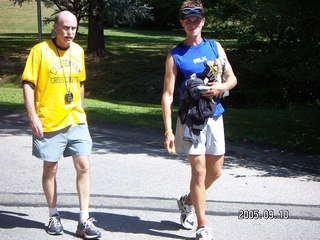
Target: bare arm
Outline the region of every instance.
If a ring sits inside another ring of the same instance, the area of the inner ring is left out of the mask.
[[[174,135],[172,131],[172,113],[171,109],[173,101],[173,97],[175,85],[175,80],[177,73],[177,69],[172,55],[170,54],[169,53],[166,60],[165,69],[164,84],[162,98],[162,111],[165,129],[166,134],[165,135],[165,140],[164,142],[167,152],[172,153],[172,149],[174,149],[175,148],[174,143]]]
[[[83,81],[80,86],[80,90],[81,104],[81,105],[84,110],[84,97],[85,89]]]
[[[23,84],[23,88],[24,98],[25,105],[30,122],[31,127],[33,134],[34,134],[42,138],[43,136],[43,127],[41,122],[37,115],[35,108],[34,97],[34,91],[32,87],[28,84]]]
[[[213,97],[215,97],[220,95],[224,93],[225,91],[230,90],[236,86],[237,84],[237,79],[229,62],[230,61],[226,61],[225,73],[225,79],[226,81],[222,83],[215,82],[211,83],[209,83],[207,84],[212,86],[210,90],[203,92],[202,96],[209,97],[215,96]],[[227,56],[220,43],[217,42],[218,51],[219,53],[219,57],[221,57],[227,60]]]
[[[225,86],[226,90],[230,90],[235,87],[237,83],[237,79],[234,73],[231,65],[227,59],[226,53],[225,52],[220,43],[217,43],[219,55],[219,57],[222,57],[226,59],[227,60],[225,70],[226,79]]]

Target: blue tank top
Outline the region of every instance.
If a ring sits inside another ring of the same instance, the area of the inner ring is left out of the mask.
[[[184,80],[179,86],[180,96],[180,101],[182,98],[185,84],[184,84],[187,79],[189,79],[192,74],[197,73],[202,73],[205,69],[205,65],[206,61],[211,60],[217,59],[219,57],[217,45],[215,41],[203,38],[203,41],[199,44],[195,46],[189,46],[182,42],[170,51],[174,59],[174,61],[178,69],[183,74]],[[217,104],[215,112],[213,116],[215,117],[219,116],[224,113],[224,109],[218,98],[216,100]]]

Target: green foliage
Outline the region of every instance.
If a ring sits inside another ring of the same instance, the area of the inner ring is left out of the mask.
[[[104,12],[105,26],[110,26],[114,27],[123,26],[133,26],[139,24],[142,22],[147,22],[152,21],[153,17],[151,13],[152,7],[150,7],[146,4],[141,4],[139,0],[103,0],[104,4]],[[79,23],[84,20],[88,20],[89,14],[89,0],[41,0],[46,8],[57,8],[51,17],[45,17],[44,22],[46,25],[54,20],[53,16],[54,13],[67,9],[75,14],[77,18]],[[23,3],[31,2],[31,0],[9,0],[16,4],[22,6]]]
[[[178,15],[179,9],[183,0],[172,0],[168,1],[150,0],[141,0],[141,2],[153,7],[153,9],[152,13],[154,17],[154,21],[151,23],[152,27],[158,28],[162,28],[166,29],[170,28],[175,28],[180,25]]]
[[[55,12],[58,12],[62,10],[68,10],[74,13],[76,16],[79,23],[82,19],[86,19],[88,16],[88,10],[89,4],[88,0],[41,0],[45,7],[50,8],[57,8]],[[31,0],[9,0],[12,2],[21,6],[24,4],[22,3],[28,3],[33,1]],[[52,16],[50,17],[45,17],[44,23],[48,23],[54,20]]]
[[[258,0],[253,1],[239,0],[222,0],[217,3],[208,4],[207,16],[209,25],[212,29],[219,28],[230,32],[234,31],[235,36],[244,42],[262,42],[267,41],[271,47],[289,47],[302,46],[306,44],[313,47],[318,47],[320,28],[319,29],[320,18],[319,14],[320,8],[319,4],[314,4],[309,0],[304,1],[298,0],[293,0],[289,1],[283,0],[272,0],[268,1]],[[227,30],[228,26],[231,29]]]
[[[236,92],[229,101],[250,106],[259,106],[288,107],[292,105],[301,105],[312,104],[316,106],[320,95],[319,69],[320,33],[320,4],[312,4],[309,0],[303,1],[299,0],[285,1],[272,0],[268,1],[257,0],[253,1],[239,0],[222,0],[217,3],[208,3],[207,16],[207,27],[220,39],[233,37],[240,40],[236,50],[227,52],[237,75],[239,82]]]
[[[280,108],[286,108],[294,105],[299,106],[314,105],[316,108],[316,102],[319,101],[320,93],[319,77],[320,73],[319,62],[314,58],[310,57],[310,54],[303,49],[283,49],[272,53],[256,52],[244,52],[239,50],[231,54],[232,64],[239,80],[239,83],[231,98],[240,105],[247,106],[264,106]]]
[[[140,1],[124,0],[107,0],[105,7],[105,26],[114,27],[125,26],[129,26],[131,27],[138,24],[141,24],[141,22],[147,22],[152,20],[153,18],[150,12],[152,8],[145,4],[141,6]]]

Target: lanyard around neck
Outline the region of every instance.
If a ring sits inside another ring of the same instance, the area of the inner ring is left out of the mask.
[[[56,45],[56,48],[58,55],[61,67],[63,72],[65,83],[66,88],[69,93],[71,90],[71,47],[69,47],[69,87],[68,87],[66,74],[65,73],[61,58],[59,51],[59,50]]]

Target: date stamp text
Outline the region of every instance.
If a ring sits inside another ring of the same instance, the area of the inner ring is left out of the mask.
[[[238,212],[238,219],[243,219],[241,220],[250,219],[289,219],[289,210],[283,209],[285,210],[277,210],[277,211],[269,209],[264,209],[266,210],[261,211],[257,209],[252,209],[244,210],[240,209]]]

